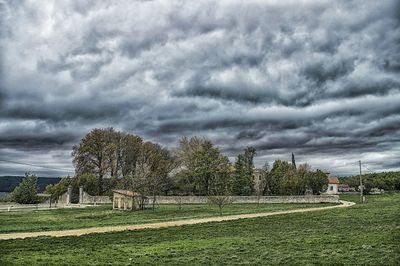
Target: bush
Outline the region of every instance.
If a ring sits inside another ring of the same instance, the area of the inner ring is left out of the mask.
[[[50,194],[51,194],[53,199],[58,199],[59,195],[60,196],[67,191],[68,186],[72,184],[72,179],[68,177],[63,177],[59,182],[55,184],[51,184],[47,186],[46,185],[45,193]]]
[[[95,175],[91,174],[81,174],[77,179],[75,183],[77,183],[77,187],[82,186],[84,191],[91,195],[99,195],[98,186],[98,181]],[[105,183],[108,181],[103,180],[103,183]]]
[[[37,193],[37,180],[38,180],[36,176],[27,173],[24,178],[21,182],[14,190],[11,194],[11,200],[21,204],[35,204],[38,202]]]

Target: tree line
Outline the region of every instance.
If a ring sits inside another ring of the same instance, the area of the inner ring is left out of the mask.
[[[365,193],[369,193],[373,187],[374,188],[383,189],[387,191],[400,190],[400,171],[390,171],[392,172],[373,173],[363,174],[362,179]],[[359,188],[360,183],[359,174],[354,176],[348,176],[340,178],[340,183],[347,184],[351,187]]]
[[[307,193],[318,194],[326,183],[327,178],[326,174],[319,170],[312,170],[309,164],[296,166],[293,155],[291,163],[277,159],[270,168],[267,162],[262,169],[255,170],[254,161],[256,154],[255,148],[248,147],[238,155],[236,161],[232,164],[229,160],[211,140],[201,137],[181,138],[177,146],[170,150],[162,147],[158,144],[147,141],[138,136],[117,131],[112,128],[104,129],[94,129],[83,138],[79,144],[73,147],[73,162],[75,167],[76,177],[62,179],[58,184],[48,186],[47,192],[55,194],[61,194],[69,184],[76,190],[78,186],[83,186],[88,193],[94,195],[111,195],[113,189],[125,189],[134,191],[147,195],[204,195],[208,196],[229,195],[301,195]]]

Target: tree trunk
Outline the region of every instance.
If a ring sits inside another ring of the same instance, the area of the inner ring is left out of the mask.
[[[153,201],[152,208],[154,212],[155,206],[156,196],[155,191],[154,189],[153,192]]]
[[[102,195],[103,191],[103,173],[101,172],[99,172],[98,188],[99,191],[98,192],[100,196]]]

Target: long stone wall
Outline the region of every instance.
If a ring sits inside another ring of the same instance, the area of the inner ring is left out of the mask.
[[[80,195],[81,195],[79,203],[82,204],[105,204],[112,203],[112,201],[109,196],[92,196],[84,191],[82,191]]]
[[[339,203],[339,196],[335,195],[307,195],[305,196],[263,196],[259,197],[255,196],[232,196],[233,204],[246,203]],[[175,204],[179,203],[186,204],[201,204],[208,203],[208,197],[204,196],[156,196],[156,203],[161,204]],[[150,198],[150,204],[152,204],[152,198]]]
[[[249,203],[339,203],[339,195],[305,195],[303,196],[263,196],[259,197],[255,196],[231,196],[232,204]],[[210,202],[207,196],[156,196],[156,203],[161,204],[205,204]],[[79,204],[109,204],[113,201],[107,196],[92,196],[86,192],[80,186],[79,193]],[[58,202],[59,205],[71,205],[71,188],[68,188],[68,191],[59,197]],[[149,204],[153,204],[153,198],[149,196]]]

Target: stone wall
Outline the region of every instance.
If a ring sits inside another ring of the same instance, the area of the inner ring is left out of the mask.
[[[112,203],[112,201],[109,196],[92,196],[87,193],[84,191],[83,191],[79,194],[81,195],[79,203],[82,204],[107,204]]]
[[[66,192],[59,197],[57,201],[57,205],[68,205],[70,204],[68,191]]]
[[[79,203],[77,204],[108,204],[112,203],[112,201],[109,196],[92,196],[83,190],[83,187],[79,187]],[[68,187],[68,190],[58,198],[57,204],[60,206],[66,206],[71,204],[72,191],[72,187]]]
[[[257,196],[232,196],[233,203],[271,203],[339,203],[339,196],[335,195],[307,195],[303,196],[262,196],[258,198]],[[208,203],[208,198],[205,196],[157,196],[156,203],[161,204],[175,204],[179,203],[186,204],[195,204]],[[152,204],[152,198],[150,198],[149,204]]]
[[[255,196],[232,196],[233,204],[248,203],[339,203],[339,195],[305,195],[303,196],[263,196],[259,197]],[[208,197],[206,196],[156,196],[156,203],[161,204],[205,204],[209,202]],[[79,196],[79,204],[110,204],[112,201],[109,196],[92,196],[84,191],[82,187],[80,187]],[[71,205],[71,189],[68,189],[68,191],[59,197],[58,202],[59,205]],[[149,197],[149,204],[151,205],[153,201],[153,197]]]

